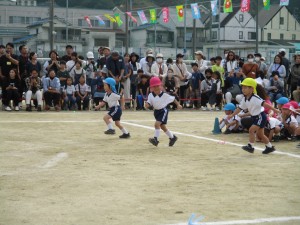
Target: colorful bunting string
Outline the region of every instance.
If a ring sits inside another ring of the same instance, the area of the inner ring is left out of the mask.
[[[148,23],[148,21],[143,10],[139,10],[141,11],[137,11],[138,14],[142,24],[144,24]]]
[[[116,19],[108,14],[105,14],[103,15],[107,18],[113,23],[117,22]]]

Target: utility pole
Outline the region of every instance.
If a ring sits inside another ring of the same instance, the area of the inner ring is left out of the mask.
[[[259,22],[258,24],[259,18],[258,19],[259,10],[259,5],[258,7],[259,3],[258,0],[257,0],[256,15],[256,53],[258,53],[258,43],[259,39],[258,26]]]
[[[184,11],[184,55],[186,52],[186,14],[187,0],[185,0]]]
[[[50,47],[50,51],[53,50],[54,42],[54,0],[50,0],[50,13],[49,18],[50,16],[49,23],[49,33]]]
[[[68,0],[66,0],[66,43],[68,46]]]
[[[196,19],[193,19],[193,38],[192,36],[193,40],[193,51],[192,49],[193,53],[192,51],[193,57],[195,60],[195,54],[194,54],[196,51]]]
[[[221,16],[221,0],[218,1],[219,6],[218,4],[219,7],[219,11],[218,16],[219,16],[218,27],[218,44],[217,55],[219,55],[220,49],[220,34],[221,36],[220,32],[220,28]]]
[[[125,52],[128,53],[129,43],[129,33],[128,29],[129,31],[128,26],[128,16],[126,12],[125,14],[125,34],[126,32],[125,37]],[[127,13],[128,11],[128,0],[126,0],[125,9],[126,7],[126,11]]]

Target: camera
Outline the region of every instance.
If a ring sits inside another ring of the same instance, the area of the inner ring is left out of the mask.
[[[14,87],[15,86],[14,83],[10,83],[10,85],[8,86]]]

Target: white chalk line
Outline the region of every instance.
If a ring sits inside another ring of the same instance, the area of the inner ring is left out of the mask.
[[[227,144],[239,147],[242,147],[243,145],[237,143],[221,140],[210,138],[200,136],[189,134],[184,133],[180,132],[173,131],[174,134],[176,134],[188,137],[193,137],[193,138],[205,140],[214,142],[223,144]],[[154,130],[154,128],[149,126],[146,126],[138,124],[128,122],[124,122],[122,121],[123,124],[125,124],[133,126],[147,129],[152,130]],[[286,155],[291,157],[298,158],[300,159],[300,155],[285,152],[277,151],[276,149],[276,151],[271,154],[273,154]],[[255,147],[255,150],[261,151],[265,151],[264,150],[263,148]]]
[[[266,218],[262,218],[250,220],[244,220],[228,221],[210,222],[205,222],[205,221],[197,223],[197,224],[202,225],[200,224],[207,225],[232,225],[251,224],[265,223],[274,222],[285,222],[297,220],[300,220],[300,216],[296,216],[298,217],[280,217]],[[187,222],[183,223],[173,224],[167,224],[170,225],[187,225]]]
[[[101,118],[100,118],[96,120],[24,120],[4,121],[0,121],[0,123],[89,123],[102,122]],[[213,120],[207,120],[203,119],[195,120],[191,120],[187,119],[183,120],[170,119],[167,121],[174,122],[198,122],[211,121],[215,121]],[[122,122],[153,122],[153,119],[149,120],[142,120],[136,119],[130,120],[132,119],[128,119],[126,120],[122,120]]]
[[[39,167],[45,169],[51,168],[55,166],[61,161],[67,158],[68,158],[68,153],[62,152],[57,154],[52,158],[43,165]]]

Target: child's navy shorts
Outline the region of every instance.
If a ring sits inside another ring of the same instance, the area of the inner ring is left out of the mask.
[[[260,113],[260,114],[256,116],[252,116],[253,125],[259,126],[260,128],[264,128],[266,126],[267,122],[267,117],[265,113],[263,112]]]
[[[154,116],[156,120],[157,121],[161,122],[163,124],[167,124],[168,116],[168,109],[166,108],[165,108],[158,110],[154,110]]]
[[[108,115],[110,115],[111,116],[113,121],[120,121],[122,113],[122,110],[120,106],[113,106],[115,107],[111,107],[109,113],[108,111]]]

